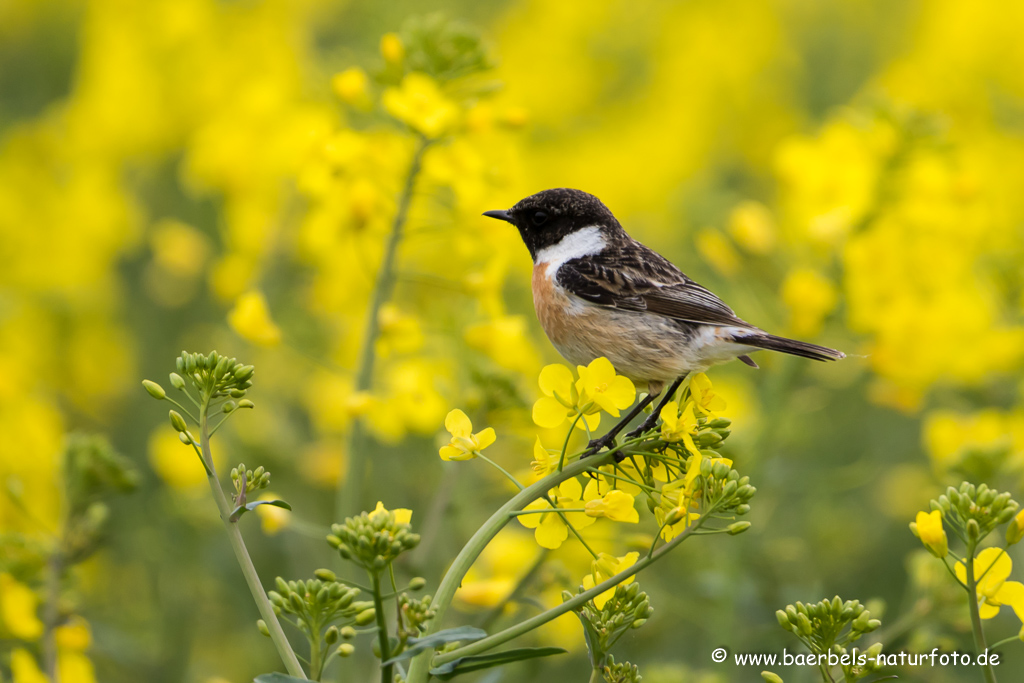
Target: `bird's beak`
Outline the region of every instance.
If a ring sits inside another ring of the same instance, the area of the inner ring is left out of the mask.
[[[484,216],[502,220],[510,223],[514,223],[513,219],[509,211],[505,210],[491,210],[493,211],[488,211],[481,214]]]

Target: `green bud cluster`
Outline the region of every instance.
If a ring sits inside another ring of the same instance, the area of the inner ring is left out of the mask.
[[[653,613],[647,594],[641,591],[638,583],[634,581],[628,585],[620,584],[616,586],[612,595],[599,610],[593,600],[586,602],[576,613],[582,624],[587,635],[587,640],[593,661],[599,661],[624,634],[630,630],[639,628],[644,625]],[[566,590],[562,595],[564,601],[574,597]],[[585,592],[585,587],[579,586],[578,593]]]
[[[174,386],[184,389],[185,379],[189,380],[200,393],[211,398],[228,397],[235,399],[241,399],[252,385],[254,370],[253,365],[243,365],[234,358],[223,357],[215,350],[206,355],[184,351],[176,361],[177,378],[172,375],[171,381]]]
[[[262,465],[253,470],[247,470],[244,463],[240,463],[239,465],[231,470],[231,479],[235,489],[236,497],[242,493],[242,487],[244,481],[245,493],[267,488],[270,483],[270,473],[266,471]]]
[[[749,502],[757,492],[756,488],[749,483],[749,477],[741,475],[722,460],[714,462],[709,458],[703,458],[700,462],[700,473],[695,482],[695,490],[700,492],[701,508],[705,511],[713,508],[717,513],[731,513],[737,515],[746,515],[750,509]],[[733,535],[741,533],[750,527],[748,522],[736,522],[727,529]],[[721,457],[716,454],[711,457]]]
[[[436,615],[436,610],[431,607],[432,596],[427,595],[419,599],[410,598],[407,593],[402,593],[398,598],[399,608],[402,616],[404,635],[415,637],[421,633],[425,624]]]
[[[602,669],[603,678],[606,683],[639,683],[642,679],[639,673],[637,665],[631,665],[628,661],[620,663],[615,663],[613,655],[608,655],[607,660]]]
[[[843,601],[838,595],[831,600],[823,600],[814,604],[795,603],[775,612],[778,622],[782,628],[793,633],[816,655],[834,653],[840,656],[847,654],[846,646],[858,640],[865,634],[877,630],[881,625],[880,620],[873,618],[868,610],[857,600]],[[873,659],[869,659],[866,666],[842,665],[848,680],[856,680],[874,670]],[[880,651],[879,643],[875,648]]]
[[[1000,493],[983,483],[977,486],[965,481],[957,488],[949,487],[945,493],[931,502],[931,508],[942,512],[943,516],[965,543],[976,543],[987,536],[998,527],[1014,520],[1021,506],[1006,492]],[[1019,525],[1011,524],[1007,532],[1007,543],[1012,544],[1020,540],[1017,536]]]
[[[343,524],[333,524],[331,528],[332,534],[327,537],[328,544],[337,549],[342,558],[353,562],[370,571],[379,571],[384,568],[403,552],[414,548],[420,543],[420,536],[412,532],[411,525],[397,522],[393,511],[381,511],[372,513],[363,512],[359,516],[347,518]]]
[[[369,605],[372,610],[372,603],[355,600],[361,591],[336,581],[323,581],[319,579],[292,581],[285,581],[280,576],[276,580],[276,590],[267,592],[275,613],[294,615],[303,631],[308,634],[318,632],[320,627],[340,618],[357,618]]]

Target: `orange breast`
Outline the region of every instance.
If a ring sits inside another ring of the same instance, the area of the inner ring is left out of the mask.
[[[536,313],[541,324],[547,335],[556,346],[564,345],[568,339],[570,331],[567,327],[569,314],[567,310],[570,305],[567,296],[556,287],[552,279],[548,274],[548,264],[541,263],[534,266],[532,278],[532,289]]]

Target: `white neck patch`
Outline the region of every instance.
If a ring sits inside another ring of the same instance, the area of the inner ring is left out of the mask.
[[[607,245],[599,226],[587,226],[579,229],[566,236],[556,244],[545,248],[538,251],[535,261],[537,265],[546,264],[548,273],[552,275],[567,261],[599,253]]]

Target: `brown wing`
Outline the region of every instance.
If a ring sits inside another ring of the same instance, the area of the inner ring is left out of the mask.
[[[605,249],[602,253],[570,260],[557,271],[557,283],[566,290],[590,303],[632,311],[645,311],[692,323],[753,327],[736,316],[734,312],[714,294],[688,277],[664,257],[634,241],[622,248]]]

